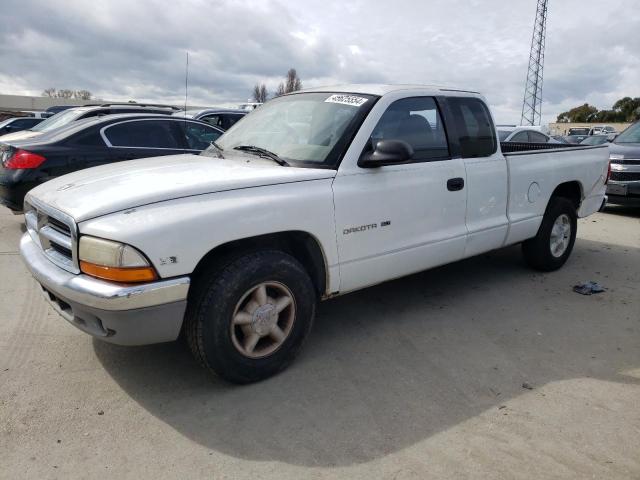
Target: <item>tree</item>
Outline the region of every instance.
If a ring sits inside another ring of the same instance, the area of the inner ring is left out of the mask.
[[[586,103],[584,105],[574,108],[566,112],[561,113],[557,118],[557,122],[562,123],[579,123],[588,122],[593,115],[598,113],[598,109]]]
[[[87,90],[80,90],[62,89],[58,90],[55,88],[48,88],[43,91],[41,95],[45,97],[70,99],[71,98],[85,100],[90,100],[92,97],[92,93]]]
[[[283,95],[286,93],[285,88],[285,86],[283,82],[280,82],[278,86],[274,95],[276,97],[278,97]]]
[[[84,100],[89,100],[92,98],[92,94],[90,91],[86,90],[78,90],[74,92],[74,98]]]
[[[258,103],[263,103],[267,101],[268,96],[268,92],[265,84],[263,83],[259,83],[261,84],[256,84],[253,89],[253,99]]]
[[[588,122],[617,123],[621,123],[632,122],[640,120],[640,97],[630,98],[632,97],[625,97],[615,102],[611,110],[599,110],[595,107],[585,103],[584,105],[572,109],[567,112],[563,112],[558,115],[556,121],[559,123],[567,123],[571,122],[580,123]]]
[[[285,84],[285,93],[290,93],[296,91],[302,90],[302,84],[300,78],[299,78],[295,69],[291,68],[287,73]]]
[[[72,98],[74,95],[74,91],[69,89],[59,89],[57,93],[57,97],[61,98],[68,99]]]
[[[630,122],[638,119],[638,109],[640,109],[640,97],[633,98],[629,97],[624,97],[616,102],[613,106],[613,111],[619,113],[620,121],[625,121]]]

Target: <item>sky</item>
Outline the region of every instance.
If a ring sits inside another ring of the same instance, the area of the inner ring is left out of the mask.
[[[497,123],[519,123],[536,5],[536,0],[414,0],[329,2],[325,0],[272,1],[176,0],[3,0],[0,26],[0,94],[39,95],[47,87],[90,90],[98,99],[184,103],[186,52],[189,52],[189,105],[218,106],[248,101],[253,85],[263,81],[272,93],[291,66],[296,68],[305,87],[349,83],[414,83],[443,85],[480,91],[487,97]],[[581,1],[577,0],[549,0],[543,95],[543,124],[554,120],[558,113],[587,102],[603,110],[624,96],[640,97],[640,9],[636,0]]]

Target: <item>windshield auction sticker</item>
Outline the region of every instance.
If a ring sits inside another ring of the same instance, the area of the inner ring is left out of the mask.
[[[335,94],[328,97],[325,101],[325,103],[335,103],[349,105],[359,107],[365,103],[369,99],[361,97],[355,95]]]

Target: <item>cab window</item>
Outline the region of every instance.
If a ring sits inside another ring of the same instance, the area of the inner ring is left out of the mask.
[[[446,134],[436,102],[432,97],[413,97],[399,100],[392,103],[384,113],[374,129],[370,139],[370,148],[375,148],[376,143],[382,140],[401,140],[406,142],[415,150],[411,161],[425,161],[449,158],[449,152]]]
[[[495,130],[488,110],[486,106],[481,100],[471,97],[448,98],[454,120],[462,157],[467,158],[485,157],[491,155],[497,151],[497,146]]]

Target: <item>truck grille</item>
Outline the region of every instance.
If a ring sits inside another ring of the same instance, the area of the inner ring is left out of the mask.
[[[612,171],[610,176],[610,180],[615,181],[621,182],[632,181],[640,181],[640,172],[616,172]]]
[[[29,197],[25,202],[25,220],[28,231],[32,238],[43,250],[45,254],[53,263],[66,270],[73,273],[79,273],[76,244],[77,240],[77,231],[75,223],[71,217],[50,207],[38,203]]]

